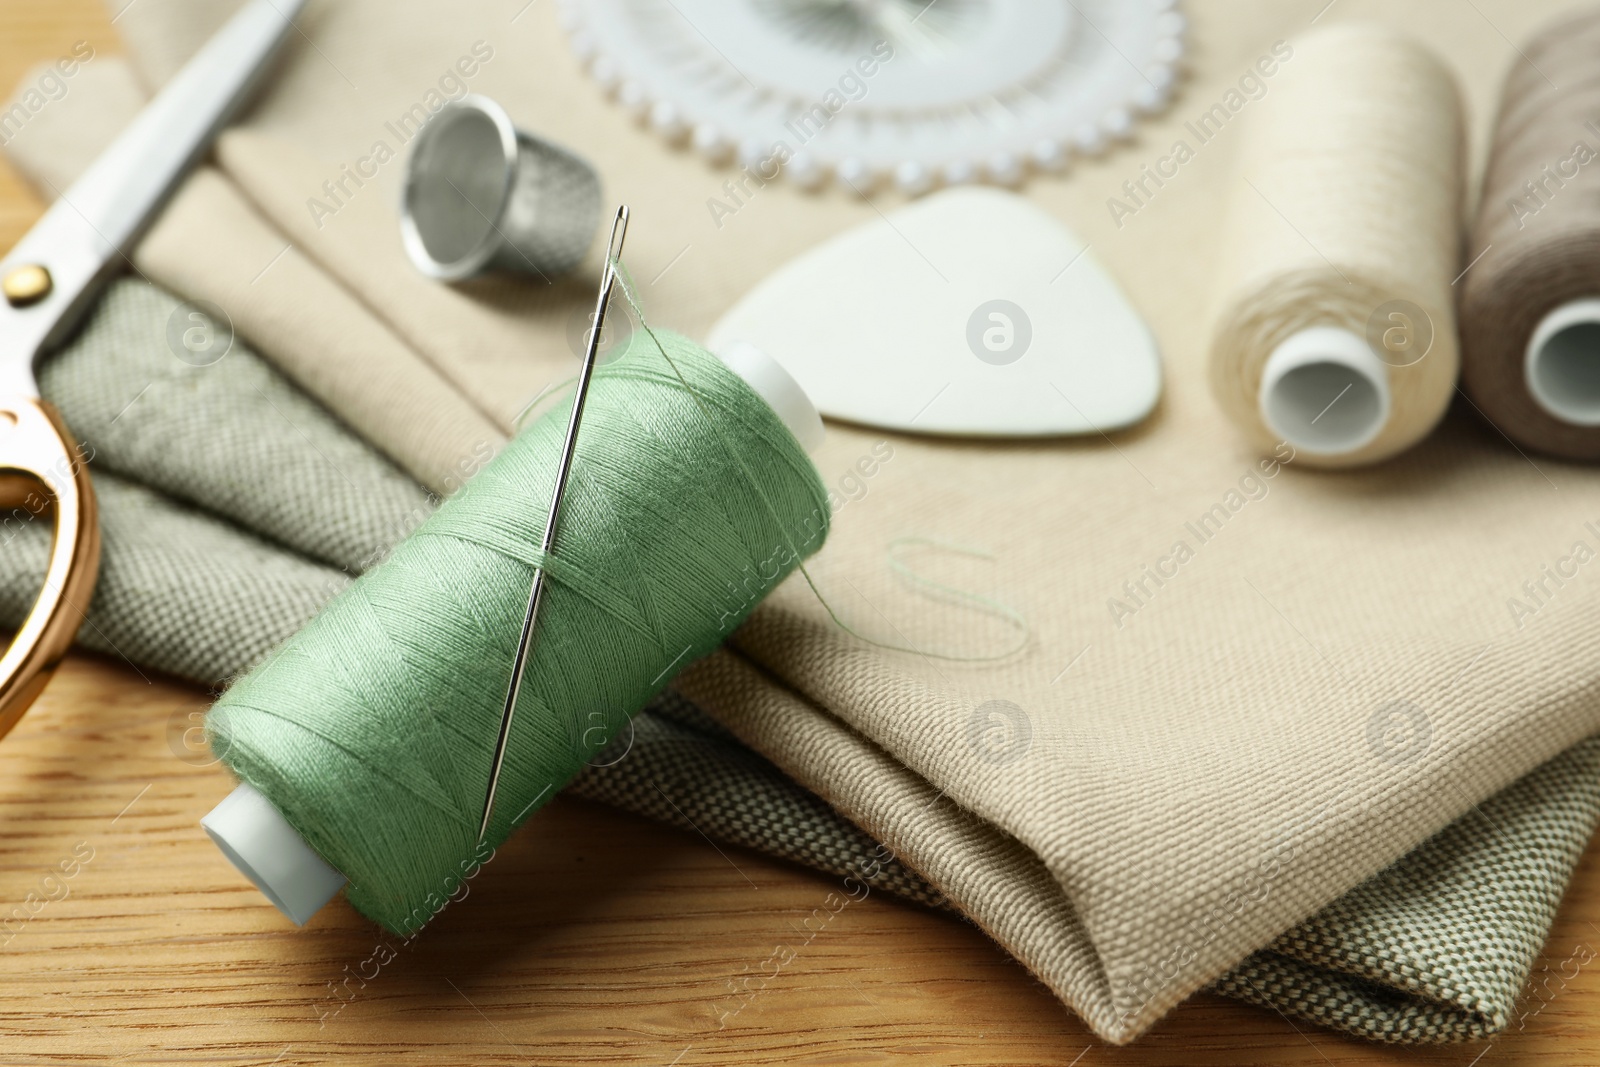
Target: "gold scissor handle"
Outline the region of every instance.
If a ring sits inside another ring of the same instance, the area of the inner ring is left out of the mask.
[[[31,520],[47,520],[49,510],[55,513],[55,530],[44,584],[35,604],[0,661],[0,737],[10,731],[50,679],[82,625],[98,573],[101,549],[95,497],[86,465],[72,444],[67,426],[51,405],[29,396],[0,396],[0,480],[13,488],[20,483],[39,483],[22,508]],[[9,538],[15,530],[0,528],[0,543]]]

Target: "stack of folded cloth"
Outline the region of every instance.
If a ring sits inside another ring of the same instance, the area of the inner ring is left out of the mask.
[[[1169,356],[1171,397],[1153,426],[1112,448],[1075,442],[1004,447],[898,439],[866,495],[842,508],[812,575],[854,629],[930,650],[927,658],[886,651],[840,632],[802,586],[779,590],[722,652],[693,667],[570,787],[576,793],[837,874],[875,867],[877,887],[970,917],[1110,1041],[1129,1041],[1201,987],[1379,1040],[1439,1041],[1480,1037],[1505,1027],[1600,808],[1600,706],[1594,699],[1600,607],[1577,596],[1551,602],[1519,633],[1503,600],[1579,532],[1579,520],[1516,454],[1461,424],[1383,470],[1330,477],[1289,470],[1134,617],[1112,622],[1104,603],[1255,463],[1208,404],[1200,373],[1205,256],[1169,257],[1163,247],[1214,248],[1212,200],[1224,169],[1196,167],[1104,254],[1148,312]],[[419,278],[400,251],[394,215],[400,164],[326,191],[461,54],[482,39],[471,87],[591,159],[635,212],[630,257],[653,316],[694,333],[759,277],[816,239],[873,215],[870,205],[772,187],[718,229],[703,208],[721,178],[641,132],[591,88],[542,7],[512,23],[500,4],[313,3],[279,83],[176,198],[79,337],[41,369],[41,387],[87,444],[103,506],[106,562],[82,643],[215,686],[265,655],[495,453],[527,399],[573,372],[568,336],[589,287],[492,280],[451,288]],[[119,19],[136,66],[100,56],[6,148],[43,190],[59,188],[235,6],[226,0],[146,0]],[[951,584],[992,588],[1030,624],[1027,649],[999,663],[954,663],[1009,643],[1008,620],[932,603],[883,564],[885,545],[907,537],[991,547],[989,570],[927,550],[911,563]],[[189,366],[167,348],[172,293],[217,304],[247,339],[212,366]],[[1254,1],[1192,5],[1220,81],[1283,16]],[[49,533],[19,515],[0,563],[0,623],[21,618]],[[1091,227],[1101,210],[1086,175],[1030,191],[1059,215]],[[825,479],[873,451],[873,436],[837,426],[817,458]],[[1563,486],[1596,479],[1581,468],[1544,467]],[[1008,743],[988,743],[996,706]]]

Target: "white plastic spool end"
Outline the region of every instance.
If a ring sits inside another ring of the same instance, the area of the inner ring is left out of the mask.
[[[1334,455],[1353,453],[1373,441],[1388,421],[1392,402],[1386,367],[1363,338],[1341,327],[1318,326],[1302,329],[1283,341],[1270,355],[1263,370],[1259,398],[1260,411],[1269,429],[1288,443],[1311,454]]]
[[[1547,313],[1531,335],[1525,355],[1525,380],[1532,397],[1549,414],[1569,424],[1587,427],[1600,425],[1600,298],[1587,298],[1566,302]]]
[[[737,374],[763,398],[791,431],[807,453],[815,452],[825,439],[825,431],[819,412],[799,384],[780,363],[749,342],[733,341],[715,353],[722,362]]]
[[[346,879],[317,854],[269,801],[250,785],[242,783],[200,821],[203,828],[235,867],[255,884],[281,912],[298,925],[303,925],[344,887]]]

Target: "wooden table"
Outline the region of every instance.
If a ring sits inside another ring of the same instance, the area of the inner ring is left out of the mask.
[[[34,915],[0,943],[0,1064],[70,1063],[343,1064],[669,1064],[862,1063],[1123,1065],[1326,1064],[1600,1064],[1600,968],[1584,968],[1525,1023],[1494,1042],[1420,1050],[1372,1046],[1209,995],[1194,997],[1133,1048],[1107,1047],[973,926],[874,895],[845,912],[724,1029],[717,1024],[732,978],[797,938],[797,924],[834,888],[829,878],[576,801],[558,799],[471,885],[471,906],[448,909],[411,947],[379,966],[378,931],[340,900],[297,931],[233,870],[199,830],[197,819],[232,788],[229,777],[187,749],[182,735],[208,701],[205,693],[108,660],[75,656],[0,751],[0,916],[34,898]],[[118,47],[98,0],[0,1],[0,91],[8,91],[33,63],[65,54],[84,38],[104,55]],[[1600,945],[1600,853],[1591,850],[1564,905],[1541,964],[1553,972],[1580,946]],[[10,247],[43,208],[24,185],[0,165],[0,248]]]

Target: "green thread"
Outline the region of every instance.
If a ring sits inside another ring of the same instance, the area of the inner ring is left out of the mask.
[[[978,663],[999,661],[1015,655],[1027,646],[1031,629],[1025,617],[1020,612],[1003,602],[929,579],[918,573],[900,557],[899,550],[908,547],[934,548],[955,554],[992,561],[995,557],[987,551],[927,537],[907,536],[892,540],[885,551],[890,571],[916,589],[932,597],[1001,618],[1018,632],[1015,642],[999,653],[977,656],[958,654],[926,653],[929,657],[959,662]]]
[[[886,553],[890,569],[920,591],[1001,617],[1020,631],[1017,640],[999,653],[975,656],[927,651],[910,643],[902,644],[881,641],[862,633],[843,620],[823,594],[802,561],[797,567],[814,597],[839,629],[864,643],[883,650],[912,654],[922,658],[962,663],[991,663],[1009,659],[1027,646],[1031,631],[1024,616],[1004,603],[947,586],[918,575],[896,557],[896,548],[910,544],[942,548],[949,552],[993,560],[993,555],[984,551],[921,537],[902,537],[890,543]],[[677,375],[677,368],[650,326],[641,306],[632,277],[620,260],[612,259],[624,297],[635,313],[642,329],[650,338],[661,356]],[[548,389],[525,407],[519,419],[550,393]],[[810,553],[796,554],[802,558]]]
[[[684,665],[712,651],[826,536],[829,518],[825,487],[800,445],[762,399],[716,359],[684,338],[645,327],[616,359],[597,370],[555,549],[547,560],[537,551],[565,424],[564,407],[539,417],[378,567],[361,578],[266,663],[220,698],[208,720],[215,750],[240,778],[262,792],[319,853],[350,880],[348,898],[361,912],[397,933],[411,933],[440,908],[458,884],[462,861],[472,857],[493,744],[533,567],[543,563],[550,583],[530,659],[488,842],[497,844],[568,781]]]

